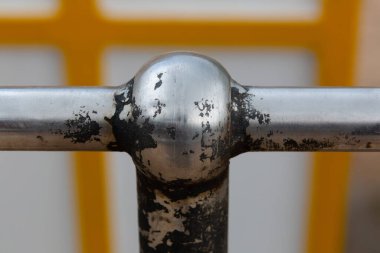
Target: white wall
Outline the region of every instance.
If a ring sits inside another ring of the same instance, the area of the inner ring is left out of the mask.
[[[119,18],[123,19],[132,18],[139,18],[150,19],[159,17],[163,18],[172,17],[179,19],[197,18],[206,19],[222,18],[223,19],[244,19],[248,20],[257,19],[310,19],[314,18],[320,14],[321,0],[226,0],[197,0],[189,1],[167,0],[155,1],[157,0],[130,0],[126,1],[122,0],[97,0],[98,4],[103,10],[105,15],[111,18]]]
[[[73,188],[69,153],[49,152],[0,152],[0,252],[9,253],[29,252],[34,253],[64,253],[76,251],[76,225],[74,213]],[[0,46],[0,85],[14,86],[25,85],[62,85],[65,79],[61,55],[58,50],[51,47],[40,47]]]

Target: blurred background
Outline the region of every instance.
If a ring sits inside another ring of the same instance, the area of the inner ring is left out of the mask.
[[[142,64],[155,55],[174,50],[189,50],[204,53],[219,60],[237,81],[245,85],[276,86],[357,85],[368,86],[380,85],[380,74],[377,62],[380,57],[380,2],[376,0],[214,0],[190,1],[156,0],[0,0],[0,85],[119,85],[129,80]],[[380,156],[376,154],[249,153],[231,160],[229,252],[299,253],[303,252],[328,253],[380,252]],[[134,165],[127,154],[115,153],[11,152],[0,152],[0,252],[9,253],[29,252],[34,253],[113,253],[138,252],[137,200]]]

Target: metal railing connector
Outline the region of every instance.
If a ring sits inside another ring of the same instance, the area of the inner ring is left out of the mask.
[[[147,64],[126,84],[119,87],[67,88],[0,88],[0,150],[63,150],[123,151],[131,155],[137,168],[140,246],[140,252],[227,252],[228,204],[228,175],[229,159],[242,153],[250,151],[380,151],[380,89],[374,88],[270,88],[242,86],[233,80],[225,69],[213,59],[193,53],[172,53],[155,58]]]

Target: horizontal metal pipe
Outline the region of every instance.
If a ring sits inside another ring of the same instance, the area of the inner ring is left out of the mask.
[[[112,130],[112,126],[106,122],[105,118],[111,116],[113,112],[113,99],[116,88],[91,88],[87,87],[79,88],[33,88],[0,88],[0,150],[7,150],[107,150],[107,144],[113,140]]]
[[[241,86],[234,83],[231,90],[232,102],[232,147],[234,155],[248,151],[380,151],[380,88],[266,88]],[[95,88],[84,87],[80,88],[0,88],[0,150],[87,150],[102,151],[109,150],[109,143],[114,141],[112,125],[107,121],[115,112],[114,100],[115,94],[120,88],[111,87]]]
[[[245,149],[251,151],[380,151],[380,88],[275,88],[243,87],[235,83],[232,88],[233,106],[238,106],[240,111],[238,114],[241,118],[239,124],[247,124],[245,135],[241,145],[245,145]],[[237,134],[233,138],[237,144],[240,140],[236,139]],[[233,121],[233,128],[239,128]]]

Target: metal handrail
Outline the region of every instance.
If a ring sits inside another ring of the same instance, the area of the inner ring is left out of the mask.
[[[0,88],[0,150],[123,151],[132,156],[137,169],[139,215],[140,252],[227,252],[228,194],[228,173],[229,159],[242,153],[250,151],[380,151],[380,88],[267,88],[242,86],[232,79],[224,68],[213,59],[192,53],[172,53],[158,57],[142,67],[132,80],[120,87],[66,88]]]

